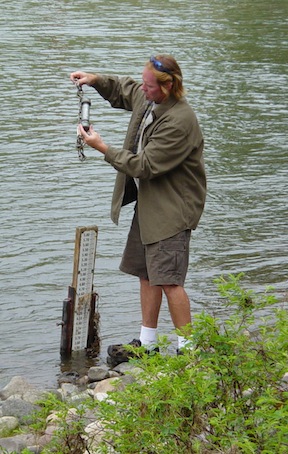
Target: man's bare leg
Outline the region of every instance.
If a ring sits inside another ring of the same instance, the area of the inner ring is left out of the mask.
[[[178,337],[178,349],[181,349],[187,343],[186,336],[190,334],[191,317],[190,302],[187,294],[183,287],[174,285],[156,286],[150,286],[148,280],[140,279],[142,318],[142,322],[140,338],[141,342],[145,345],[152,345],[156,343],[156,332],[162,299],[162,289],[164,292],[167,299],[172,321],[175,327],[180,330]],[[184,330],[187,324],[189,327]]]
[[[146,327],[153,328],[157,328],[159,314],[162,301],[162,288],[159,286],[150,286],[148,280],[144,279],[140,279],[140,293],[142,316],[142,325]]]
[[[172,321],[175,327],[176,328],[180,329],[184,327],[188,324],[191,324],[191,315],[190,302],[187,294],[183,287],[175,285],[166,285],[162,287],[165,294],[167,298],[169,309],[171,315]]]
[[[175,285],[167,285],[162,287],[167,299],[172,321],[175,327],[179,330],[178,335],[178,347],[177,351],[180,352],[187,344],[187,338],[191,333],[191,315],[190,302],[187,294],[183,287]]]

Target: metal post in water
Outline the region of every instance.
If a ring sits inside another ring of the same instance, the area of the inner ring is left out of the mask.
[[[100,321],[100,315],[97,309],[98,294],[93,292],[91,300],[91,308],[90,312],[88,332],[87,347],[87,355],[91,357],[98,356],[100,349],[99,325]]]
[[[74,312],[75,300],[75,291],[73,287],[69,287],[68,292],[68,297],[63,301],[62,320],[60,324],[62,326],[61,333],[61,337],[60,352],[61,356],[69,357],[72,352],[72,347],[73,325]]]

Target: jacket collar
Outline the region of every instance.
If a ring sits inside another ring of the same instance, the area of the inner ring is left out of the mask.
[[[153,111],[156,120],[157,119],[161,117],[165,112],[171,108],[178,102],[176,98],[170,96],[169,98],[164,101],[160,104],[157,104]]]

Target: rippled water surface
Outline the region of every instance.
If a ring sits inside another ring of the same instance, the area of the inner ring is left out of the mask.
[[[120,226],[114,226],[110,220],[110,204],[115,172],[95,151],[86,149],[87,160],[80,164],[75,148],[78,101],[75,88],[69,81],[69,73],[77,69],[132,76],[140,80],[143,64],[150,55],[157,52],[173,53],[183,69],[187,95],[197,114],[205,136],[205,151],[209,190],[205,212],[191,243],[191,264],[187,279],[187,291],[191,299],[193,312],[204,310],[221,314],[223,309],[212,280],[222,274],[245,272],[245,283],[257,292],[272,284],[280,301],[285,301],[287,289],[287,31],[288,4],[286,0],[239,1],[217,0],[151,1],[11,0],[8,8],[2,8],[0,21],[1,103],[0,191],[1,196],[0,330],[0,385],[6,384],[12,376],[21,374],[38,384],[54,385],[62,368],[59,355],[62,303],[72,279],[75,230],[77,226],[99,225],[95,280],[101,318],[101,360],[105,360],[105,351],[109,343],[129,340],[138,335],[140,315],[137,279],[119,273],[118,268],[132,213],[132,206],[123,209]],[[85,89],[92,100],[91,116],[94,126],[108,143],[121,147],[129,117],[127,113],[113,110],[91,89]],[[171,334],[173,330],[165,302],[161,312],[159,332]]]

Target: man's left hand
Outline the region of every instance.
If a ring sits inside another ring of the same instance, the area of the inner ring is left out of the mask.
[[[105,154],[108,149],[108,147],[104,142],[101,137],[94,129],[92,125],[90,125],[88,132],[86,132],[81,124],[79,124],[79,131],[83,139],[84,143],[104,154]]]

